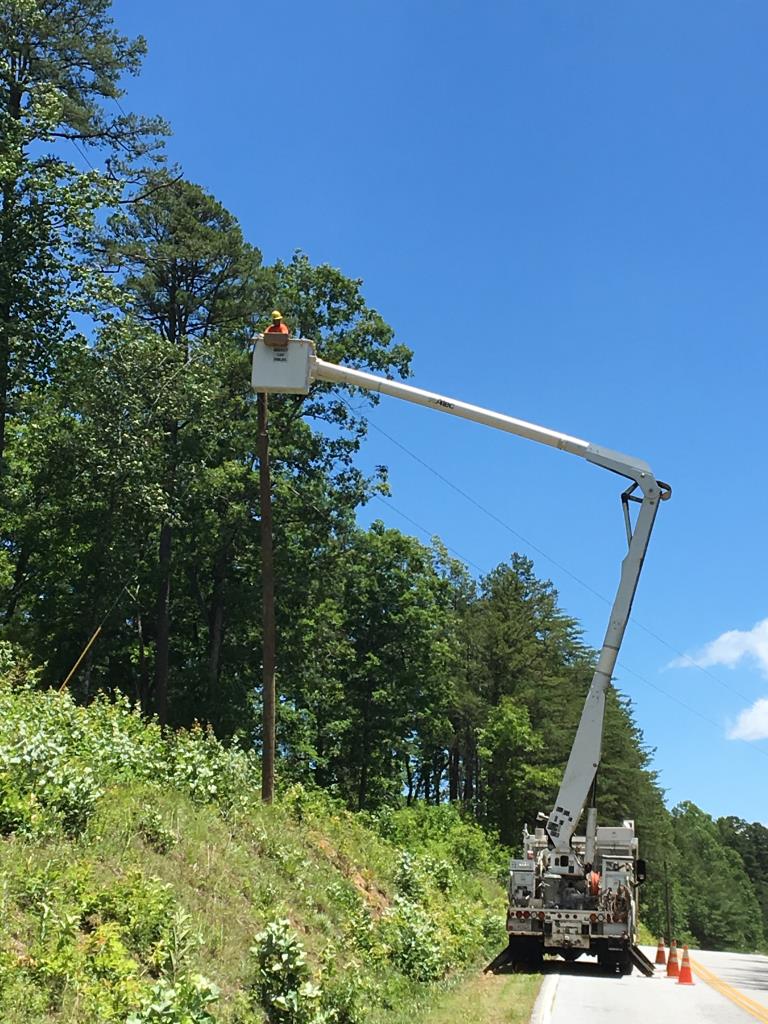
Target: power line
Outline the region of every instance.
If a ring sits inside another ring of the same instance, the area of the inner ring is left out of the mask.
[[[389,499],[377,494],[371,496],[381,502],[429,538],[437,536],[437,532],[431,531],[417,522],[396,506]],[[300,492],[289,480],[281,480],[303,503],[311,508],[323,519],[329,520],[328,512],[321,509]],[[445,545],[446,550],[463,562],[471,566],[481,573],[483,569],[475,563],[450,546]]]
[[[376,494],[372,496],[394,511],[404,519],[431,539],[438,535],[435,531],[431,531],[417,522],[387,499],[380,495]],[[480,573],[485,572],[482,568],[474,562],[463,555],[450,546],[445,545],[446,550],[450,552],[456,557]]]
[[[606,604],[611,604],[607,599],[521,534],[510,526],[399,441],[366,417],[362,416],[367,424],[377,430],[424,467],[511,533],[527,544]],[[652,681],[623,662],[618,662],[617,667],[622,671],[630,674],[666,698],[700,719],[722,735],[722,725]],[[439,535],[437,531],[430,531],[381,495],[373,496],[430,538]],[[446,546],[454,555],[481,573],[482,569],[474,562],[452,548]],[[647,633],[662,644],[675,651],[673,646],[637,621],[632,620]],[[289,488],[302,500],[320,514],[326,515],[296,489],[289,481]],[[693,665],[712,677],[716,682],[740,696],[737,690],[730,687],[689,659]],[[768,758],[768,751],[751,744],[749,748]],[[359,414],[342,396],[342,400],[355,415]]]
[[[80,145],[76,139],[70,139],[70,141],[80,155],[83,160],[87,163],[91,170],[96,171],[94,164],[92,163],[84,149]]]
[[[634,676],[642,682],[711,726],[721,734],[722,730],[722,725],[713,720],[679,698],[660,687],[638,672],[622,662],[616,664],[622,671],[627,672]],[[750,744],[750,748],[765,757],[768,757],[768,751],[758,746]]]
[[[405,445],[369,418],[357,412],[349,402],[342,397],[349,410],[362,418],[368,426],[380,433],[443,483],[528,547],[557,568],[593,596],[608,606],[613,603],[606,597],[556,559],[503,520],[499,516]],[[753,698],[749,697],[711,672],[640,621],[633,614],[629,621],[678,657],[684,660],[707,676],[720,686],[749,704],[753,703]]]

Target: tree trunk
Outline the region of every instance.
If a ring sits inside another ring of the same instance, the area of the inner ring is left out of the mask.
[[[459,739],[458,734],[455,730],[449,751],[449,801],[452,803],[459,801],[459,770],[460,766],[459,747]]]
[[[13,271],[6,261],[10,260],[12,236],[12,218],[10,210],[12,205],[14,188],[10,183],[5,185],[2,194],[2,208],[0,212],[2,227],[0,231],[0,259],[4,264],[0,269],[0,476],[3,476],[4,462],[6,422],[8,414],[8,397],[10,386],[10,369],[12,328],[11,319],[13,285],[12,280]]]
[[[159,566],[160,580],[157,604],[155,672],[154,689],[154,707],[161,724],[166,724],[168,717],[168,687],[169,665],[171,573],[172,529],[170,523],[165,521],[160,529]]]
[[[223,541],[215,560],[213,572],[213,586],[209,619],[208,697],[209,716],[215,720],[214,708],[219,686],[221,655],[223,643],[225,608],[224,599],[228,546]]]
[[[367,749],[363,748],[363,757],[361,762],[358,786],[358,798],[357,802],[359,812],[365,808],[367,797],[368,769],[367,756]]]
[[[435,804],[438,805],[441,803],[443,778],[445,773],[446,765],[446,760],[441,751],[435,755],[433,763],[433,789],[435,796]]]
[[[9,623],[12,619],[21,596],[26,582],[26,574],[28,569],[31,556],[31,551],[28,546],[24,546],[21,550],[14,569],[14,578],[3,618],[5,623]],[[0,477],[2,474],[2,470],[0,470]]]
[[[467,733],[464,755],[464,776],[463,799],[465,806],[469,806],[473,801],[475,792],[474,787],[474,757],[473,746],[470,735]]]
[[[91,679],[93,670],[94,656],[94,647],[91,647],[85,661],[85,670],[83,675],[82,694],[82,702],[86,704],[90,703],[91,693]]]
[[[330,780],[330,775],[328,768],[325,764],[325,738],[323,724],[316,715],[315,720],[315,748],[317,755],[314,776],[316,785],[320,788],[327,788]]]
[[[407,806],[411,806],[414,799],[414,778],[410,755],[406,755],[405,761],[405,765],[407,784]]]
[[[429,805],[431,796],[430,777],[430,770],[428,765],[422,762],[421,769],[421,774],[423,783],[425,804]]]
[[[364,699],[361,728],[360,751],[360,771],[358,783],[358,796],[357,800],[358,810],[363,810],[366,805],[368,793],[368,768],[370,753],[370,726],[369,713],[371,706],[372,688],[369,680]]]
[[[13,299],[13,271],[7,264],[0,269],[0,479],[4,471],[5,436],[8,411],[8,396],[10,385],[11,340],[12,335],[11,314]],[[14,235],[13,219],[11,214],[17,181],[6,181],[2,191],[2,207],[0,211],[0,260],[9,259]],[[21,108],[22,94],[17,85],[12,84],[9,92],[7,109],[10,116],[18,122],[21,118]]]
[[[171,593],[172,555],[173,532],[171,523],[166,519],[161,525],[158,558],[159,585],[158,590],[156,625],[156,641],[154,695],[154,705],[159,721],[163,726],[168,720],[168,693],[171,625],[170,599]],[[165,426],[168,437],[168,470],[165,489],[169,504],[172,504],[175,491],[176,465],[176,451],[179,426],[177,422],[171,421]]]
[[[140,708],[145,715],[149,710],[149,674],[146,656],[146,650],[143,631],[143,624],[140,610],[137,608],[136,619],[139,647],[139,673],[137,689],[137,697]]]

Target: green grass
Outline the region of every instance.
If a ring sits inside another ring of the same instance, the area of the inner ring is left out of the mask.
[[[494,976],[480,974],[468,979],[455,989],[437,1000],[434,1008],[422,1018],[423,1024],[522,1024],[527,1024],[542,981],[540,976],[527,974]]]

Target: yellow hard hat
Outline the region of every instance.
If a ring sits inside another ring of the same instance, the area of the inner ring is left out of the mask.
[[[280,320],[284,317],[282,317],[282,313],[278,310],[273,310],[271,316],[273,320]]]

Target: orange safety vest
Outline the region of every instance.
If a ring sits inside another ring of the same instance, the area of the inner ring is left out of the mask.
[[[265,333],[279,333],[288,335],[290,333],[289,329],[287,325],[281,322],[277,323],[273,323],[266,329]]]

